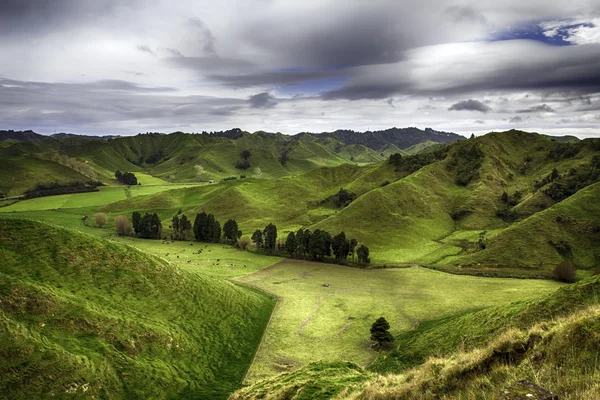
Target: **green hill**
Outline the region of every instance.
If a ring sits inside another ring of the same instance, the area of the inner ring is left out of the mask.
[[[274,300],[264,294],[221,280],[183,271],[158,258],[151,257],[129,247],[44,223],[14,219],[0,219],[0,306],[1,312],[0,345],[0,391],[14,399],[55,398],[225,398],[238,387],[254,355],[274,305]]]

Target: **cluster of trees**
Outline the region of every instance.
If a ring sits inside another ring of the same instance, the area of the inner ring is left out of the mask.
[[[159,217],[156,213],[151,214],[147,213],[143,216],[137,211],[132,213],[132,223],[133,229],[136,235],[141,238],[157,239],[161,238],[162,229],[162,225],[161,221]]]
[[[117,170],[115,173],[115,178],[119,181],[124,184],[131,185],[137,185],[138,183],[137,177],[132,173],[128,172],[122,173],[121,171]]]
[[[349,204],[357,197],[356,194],[345,189],[341,188],[338,192],[334,197],[334,202],[337,207],[340,208],[346,207]]]
[[[220,241],[222,232],[220,223],[216,219],[213,214],[207,214],[206,212],[202,212],[197,214],[193,225],[193,230],[194,236],[197,241],[218,243]]]
[[[327,257],[334,257],[336,262],[341,263],[345,262],[350,255],[353,260],[356,253],[359,263],[370,263],[369,250],[367,246],[363,245],[358,246],[358,240],[351,238],[347,238],[343,231],[334,236],[324,230],[316,229],[313,233],[308,229],[300,229],[296,232],[290,232],[284,242],[277,246],[277,229],[274,224],[270,224],[263,230],[256,230],[253,234],[251,238],[257,248],[263,248],[268,252],[273,253],[277,250],[283,250],[288,253],[290,257],[308,257],[314,260],[323,260]]]
[[[171,232],[171,240],[187,240],[192,229],[192,225],[190,221],[184,213],[183,215],[180,209],[178,214],[172,217]]]
[[[455,183],[461,186],[465,186],[478,175],[478,171],[482,164],[484,155],[483,151],[475,144],[469,146],[460,146],[453,155],[451,165],[456,168],[456,172]]]
[[[250,168],[251,166],[249,159],[251,155],[250,151],[246,149],[247,150],[243,150],[240,154],[241,159],[237,162],[235,168],[240,169],[244,170]]]
[[[566,174],[560,175],[557,173],[558,176],[551,180],[552,184],[543,191],[546,195],[556,201],[560,201],[574,194],[581,189],[595,183],[600,181],[600,155],[595,155],[590,164],[583,165],[576,169],[569,170]]]
[[[578,154],[581,148],[576,144],[566,143],[556,143],[554,147],[550,150],[547,157],[553,160],[556,161],[563,159],[571,158]]]
[[[36,184],[34,188],[28,190],[24,193],[24,197],[28,199],[31,198],[42,197],[55,195],[79,193],[98,191],[97,187],[104,185],[99,181],[80,182],[74,181],[76,182],[68,182],[62,183],[58,182],[40,183]]]

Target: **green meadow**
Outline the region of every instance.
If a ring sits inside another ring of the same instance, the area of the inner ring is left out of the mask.
[[[374,320],[383,315],[391,324],[391,331],[395,336],[417,326],[421,322],[471,310],[532,298],[554,291],[562,285],[553,281],[488,278],[451,275],[418,267],[367,270],[295,260],[285,260],[253,274],[240,277],[236,281],[277,295],[279,299],[255,361],[246,380],[251,383],[279,372],[290,371],[314,361],[351,361],[365,368],[378,353],[371,348],[367,333]]]

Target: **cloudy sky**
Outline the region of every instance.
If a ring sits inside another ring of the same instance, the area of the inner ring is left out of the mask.
[[[0,129],[33,129],[41,133],[132,134],[149,131],[209,131],[239,127],[248,131],[315,132],[345,128],[360,130],[413,126],[470,134],[515,128],[557,135],[600,136],[600,2],[596,0],[479,0],[475,1],[407,0],[209,0],[0,0]]]

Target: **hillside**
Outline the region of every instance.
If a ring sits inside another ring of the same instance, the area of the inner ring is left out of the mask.
[[[160,259],[146,255],[132,248],[51,225],[28,220],[0,219],[0,285],[1,303],[0,354],[3,361],[0,367],[0,393],[10,393],[13,399],[86,397],[114,399],[137,398],[226,398],[240,383],[253,357],[275,302],[269,296],[222,280],[185,272]]]
[[[528,379],[558,394],[561,399],[590,399],[600,397],[600,387],[597,383],[600,371],[597,361],[597,349],[600,344],[600,309],[599,304],[600,278],[596,277],[561,289],[541,298],[459,315],[422,324],[415,329],[397,336],[394,345],[396,349],[387,354],[383,353],[369,369],[365,370],[349,363],[315,363],[295,371],[264,380],[235,393],[231,399],[276,398],[313,399],[450,399],[497,398],[504,388],[521,379]]]
[[[394,129],[377,133],[364,133],[370,137],[376,137],[381,146],[376,147],[356,142],[357,133],[350,135],[344,134],[340,140],[328,135],[312,135],[304,134],[289,136],[278,133],[258,132],[250,133],[237,129],[221,132],[194,134],[176,132],[169,134],[150,133],[127,137],[93,137],[69,134],[57,134],[50,137],[30,132],[1,131],[0,138],[4,143],[0,148],[0,159],[8,160],[17,165],[25,159],[33,157],[52,161],[66,157],[87,165],[95,175],[106,183],[112,181],[116,170],[145,173],[172,182],[206,181],[241,175],[259,175],[263,178],[277,178],[305,172],[322,167],[333,167],[348,163],[370,163],[382,161],[389,156],[390,150],[398,148],[394,143],[417,145],[423,142],[428,143],[434,138],[443,143],[463,138],[459,135],[411,129]],[[47,176],[32,176],[19,187],[13,187],[9,182],[5,184],[11,193],[19,194],[38,183],[46,182]],[[53,174],[59,182],[66,179],[68,174],[56,169]],[[202,166],[204,172],[197,177],[196,165]],[[426,145],[410,150],[415,152]],[[378,151],[387,145],[387,150]],[[240,155],[247,151],[245,158]]]

